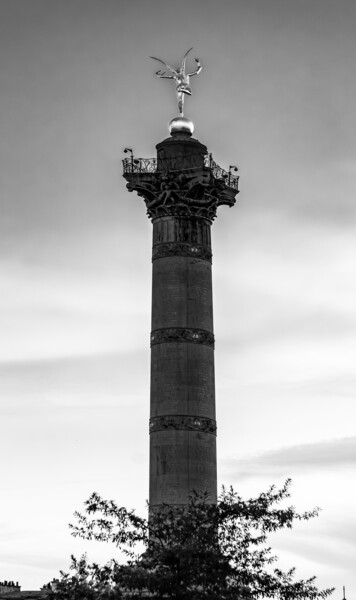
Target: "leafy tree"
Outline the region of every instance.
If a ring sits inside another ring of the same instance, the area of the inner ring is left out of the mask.
[[[276,598],[283,600],[326,599],[334,589],[319,590],[315,584],[315,576],[305,580],[295,580],[294,568],[284,571],[274,565],[277,560],[267,542],[268,534],[284,528],[292,528],[294,521],[308,520],[318,514],[318,509],[298,514],[293,506],[282,508],[279,504],[290,496],[290,479],[280,490],[273,486],[257,497],[245,501],[232,489],[223,489],[217,505],[210,504],[207,495],[192,493],[187,506],[177,507],[165,506],[151,512],[148,520],[93,493],[85,503],[85,513],[75,513],[77,523],[70,526],[74,536],[114,543],[127,557],[127,563],[121,564],[114,559],[104,566],[88,563],[85,555],[79,561],[72,557],[71,571],[63,574],[50,594],[59,600],[72,600],[100,598],[106,600],[128,597],[134,600],[140,598],[192,600],[227,600],[241,598]]]

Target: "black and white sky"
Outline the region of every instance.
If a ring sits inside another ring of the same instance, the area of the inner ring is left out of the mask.
[[[93,490],[144,513],[148,489],[149,352],[151,263],[151,229],[142,200],[126,191],[120,168],[125,146],[133,147],[136,156],[155,156],[155,144],[167,137],[167,123],[177,114],[173,83],[156,79],[152,54],[175,65],[192,45],[204,69],[192,82],[194,95],[186,103],[186,114],[195,122],[195,137],[207,145],[219,165],[239,165],[241,189],[236,208],[222,208],[213,228],[219,486],[232,484],[246,497],[293,477],[293,503],[302,510],[318,505],[323,509],[319,518],[272,540],[284,566],[296,565],[299,577],[317,575],[320,586],[336,586],[335,598],[341,598],[343,584],[350,599],[356,596],[355,552],[356,376],[356,269],[355,265],[356,117],[356,3],[352,0],[148,0],[0,0],[0,206],[0,404],[1,426],[0,449],[0,579],[19,580],[24,589],[38,588],[68,566],[70,554],[88,551],[89,558],[104,561],[114,550],[71,539],[67,523]]]

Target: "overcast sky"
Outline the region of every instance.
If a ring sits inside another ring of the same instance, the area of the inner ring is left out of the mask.
[[[124,146],[132,146],[136,156],[155,156],[155,145],[168,135],[167,124],[176,114],[174,84],[154,78],[157,65],[148,57],[154,55],[176,65],[190,46],[204,67],[200,75],[192,80],[193,96],[186,102],[186,114],[195,122],[195,137],[206,144],[220,166],[239,165],[241,189],[235,208],[222,207],[213,228],[214,317],[215,321],[219,485],[232,484],[246,497],[293,477],[293,502],[301,511],[318,505],[323,509],[320,517],[272,540],[283,566],[296,566],[299,577],[318,576],[319,586],[336,586],[335,599],[341,599],[343,584],[349,600],[356,597],[355,551],[356,377],[356,269],[355,265],[356,119],[356,5],[354,0],[148,0],[0,0],[0,203],[0,403],[1,425],[0,450],[0,579],[18,580],[24,589],[38,588],[68,566],[70,555],[88,551],[89,558],[103,561],[112,556],[115,549],[71,539],[67,523],[93,490],[144,513],[148,490],[149,352],[151,264],[151,228],[142,199],[126,191],[120,168]]]

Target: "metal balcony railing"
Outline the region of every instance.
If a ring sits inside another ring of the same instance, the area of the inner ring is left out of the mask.
[[[204,156],[204,166],[210,168],[215,179],[223,179],[228,187],[235,188],[233,189],[238,189],[239,176],[233,175],[230,170],[228,172],[218,165],[213,159],[211,153]],[[238,169],[235,167],[236,171]]]
[[[137,173],[153,173],[157,171],[157,158],[136,158],[132,155],[131,157],[123,159],[123,170],[124,174]],[[224,180],[227,186],[236,189],[238,189],[239,176],[233,175],[230,171],[228,172],[219,166],[213,159],[211,154],[204,155],[204,167],[211,169],[213,175],[215,179]],[[162,164],[165,160],[161,159],[160,163]]]
[[[136,158],[132,157],[123,159],[124,174],[129,173],[151,173],[156,172],[157,168],[157,158]]]

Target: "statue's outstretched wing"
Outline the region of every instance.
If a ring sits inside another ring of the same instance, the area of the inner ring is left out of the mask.
[[[164,65],[173,75],[178,76],[178,74],[176,70],[168,64],[166,63],[162,60],[158,58],[150,56],[152,57],[149,57],[157,61],[158,61]]]
[[[181,69],[183,73],[185,73],[186,61],[187,57],[189,53],[193,48],[193,47],[189,49],[184,56],[183,61],[182,59]]]

